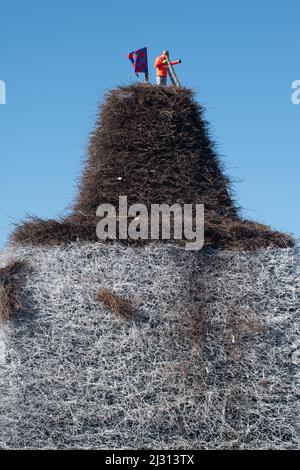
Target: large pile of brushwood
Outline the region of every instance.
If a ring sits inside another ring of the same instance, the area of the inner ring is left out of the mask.
[[[252,249],[272,245],[280,247],[294,246],[294,240],[288,235],[273,231],[267,226],[251,221],[243,220],[233,200],[230,182],[226,177],[210,136],[207,124],[203,116],[203,109],[194,99],[192,90],[186,88],[162,87],[138,84],[119,88],[109,93],[101,108],[100,117],[91,138],[89,153],[79,190],[71,213],[62,220],[45,220],[34,218],[21,222],[12,236],[13,241],[28,244],[62,244],[80,240],[89,241],[97,241],[96,226],[99,220],[96,216],[96,209],[100,204],[107,203],[118,206],[119,196],[128,196],[128,205],[140,203],[150,208],[151,204],[205,204],[205,245],[213,248]],[[130,238],[122,243],[134,242]]]

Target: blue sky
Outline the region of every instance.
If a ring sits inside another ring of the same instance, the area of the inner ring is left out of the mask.
[[[72,202],[80,175],[90,133],[94,126],[98,105],[107,90],[120,84],[127,84],[135,80],[127,52],[147,44],[151,61],[166,47],[174,58],[183,58],[177,69],[182,83],[196,90],[198,100],[207,107],[207,117],[229,174],[233,179],[236,198],[246,217],[262,221],[277,229],[300,235],[299,203],[300,143],[300,105],[291,104],[292,82],[300,79],[299,55],[300,37],[299,30],[300,2],[295,0],[277,1],[239,0],[136,1],[60,0],[2,0],[0,7],[0,77],[7,85],[7,104],[0,107],[0,247],[4,245],[13,223],[28,213],[47,218],[61,215]],[[154,69],[150,77],[154,82]]]

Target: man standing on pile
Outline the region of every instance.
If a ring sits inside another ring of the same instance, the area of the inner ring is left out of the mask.
[[[166,58],[169,58],[169,52],[168,50],[164,50],[161,56],[157,57],[154,64],[156,69],[156,81],[157,85],[161,85],[165,86],[167,83],[167,79],[168,71],[166,62]],[[181,59],[174,61],[171,62],[171,65],[175,65],[181,63]]]

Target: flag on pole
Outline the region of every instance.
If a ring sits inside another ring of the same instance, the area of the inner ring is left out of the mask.
[[[147,47],[146,47],[130,52],[128,55],[129,60],[131,61],[134,68],[135,73],[138,77],[138,73],[143,73],[148,74],[148,66],[147,51]]]

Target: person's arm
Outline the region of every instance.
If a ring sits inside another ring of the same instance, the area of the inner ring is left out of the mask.
[[[171,64],[172,65],[176,65],[181,63],[182,62],[181,59],[177,59],[179,60],[172,61]]]
[[[170,62],[171,65],[176,65],[182,62],[180,58],[179,60],[171,61]],[[162,62],[164,65],[167,65],[167,61],[165,57]]]

